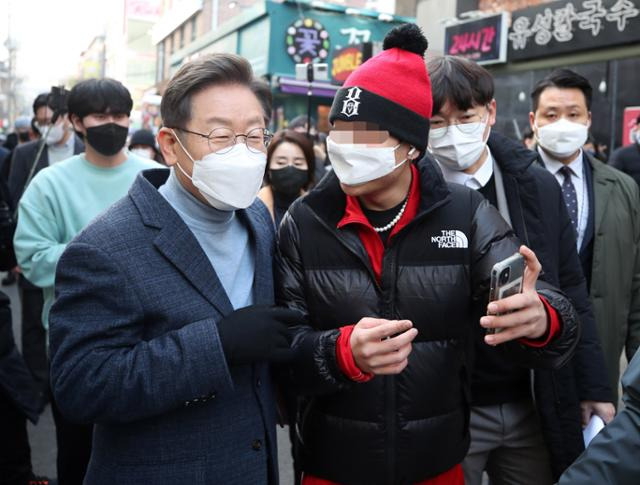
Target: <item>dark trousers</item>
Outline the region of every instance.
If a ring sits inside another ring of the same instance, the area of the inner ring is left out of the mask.
[[[87,469],[91,453],[93,425],[77,424],[68,421],[60,412],[53,398],[51,398],[52,412],[56,429],[57,453],[57,472],[59,485],[82,485]]]
[[[0,388],[0,485],[27,485],[32,473],[30,448],[28,439],[26,418],[4,391]]]
[[[23,357],[28,367],[42,392],[46,395],[49,387],[48,382],[49,367],[46,352],[46,333],[42,323],[43,297],[42,290],[32,285],[21,276],[20,279],[20,295],[22,315],[22,351]]]

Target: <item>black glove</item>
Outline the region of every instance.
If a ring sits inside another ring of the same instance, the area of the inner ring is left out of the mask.
[[[291,356],[289,329],[290,324],[301,323],[304,319],[302,312],[279,307],[255,305],[239,309],[228,315],[218,323],[218,332],[228,365],[240,365],[260,361],[282,362],[288,360]]]

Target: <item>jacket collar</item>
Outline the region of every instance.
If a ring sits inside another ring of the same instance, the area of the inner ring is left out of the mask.
[[[74,135],[74,154],[78,154],[84,152],[85,150],[84,144],[82,140],[75,134]]]
[[[509,138],[498,133],[492,132],[489,137],[487,144],[494,158],[499,165],[503,174],[509,174],[517,177],[525,174],[527,170],[538,158],[538,154],[530,150]]]
[[[165,183],[170,173],[167,168],[145,170],[140,173],[129,191],[129,195],[137,209],[145,226],[159,230],[153,242],[156,247],[211,304],[215,306],[222,315],[226,315],[234,310],[221,283],[207,257],[191,231],[157,189]],[[257,201],[246,210],[238,211],[238,215],[248,227],[255,247],[255,270],[254,293],[255,302],[259,304],[271,303],[273,294],[271,271],[271,258],[273,250],[273,225],[266,209],[262,203]]]
[[[337,176],[332,170],[322,179],[321,183],[317,186],[297,203],[308,205],[330,228],[335,228],[346,213],[346,197],[340,186]],[[436,206],[447,201],[450,195],[448,186],[434,160],[426,156],[417,163],[420,185],[420,202],[416,217],[416,219]]]
[[[604,219],[611,193],[616,183],[616,177],[611,172],[605,164],[584,152],[584,161],[587,162],[587,169],[591,168],[593,176],[593,188],[594,196],[593,205],[589,209],[594,211],[595,218],[594,222],[595,226],[594,231],[598,233]],[[594,204],[595,206],[592,210]]]
[[[540,216],[540,204],[541,196],[534,172],[545,168],[533,164],[540,159],[538,153],[530,150],[513,140],[498,133],[491,133],[488,144],[496,164],[500,167],[503,177],[504,188],[510,216],[514,231],[524,244],[535,249],[541,261],[546,261],[546,249],[548,245],[545,240],[546,227]]]

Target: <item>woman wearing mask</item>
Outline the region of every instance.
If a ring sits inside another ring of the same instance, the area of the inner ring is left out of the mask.
[[[315,158],[312,144],[305,135],[292,131],[284,131],[276,134],[268,148],[267,155],[267,167],[265,173],[266,184],[260,191],[258,196],[267,206],[276,225],[278,227],[285,213],[293,201],[305,193],[313,183],[315,166]]]

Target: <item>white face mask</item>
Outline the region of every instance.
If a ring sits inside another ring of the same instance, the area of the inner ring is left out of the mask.
[[[65,132],[64,121],[60,121],[53,125],[52,125],[46,137],[45,142],[48,145],[54,145],[58,143],[63,139]],[[47,126],[38,127],[43,136],[46,132]]]
[[[217,152],[210,153],[200,160],[196,161],[183,146],[180,140],[174,133],[178,142],[193,163],[193,168],[191,177],[183,170],[178,162],[177,165],[184,175],[189,178],[209,204],[218,210],[229,211],[248,208],[255,199],[262,183],[266,165],[266,153],[253,153],[248,149],[245,143],[236,143],[228,152],[221,154]]]
[[[477,162],[486,148],[486,140],[483,136],[487,126],[486,122],[467,123],[464,128],[469,130],[465,134],[454,126],[431,129],[429,139],[429,149],[439,163],[452,170],[461,171],[466,170]]]
[[[572,122],[562,118],[559,120],[541,127],[534,125],[537,130],[537,141],[541,147],[554,156],[558,158],[562,158],[569,157],[580,149],[584,144],[588,137],[588,126],[581,123]]]
[[[340,144],[333,141],[329,135],[327,139],[327,148],[331,164],[340,182],[346,185],[357,185],[366,183],[388,175],[405,163],[407,159],[396,165],[395,151],[401,144],[391,147],[371,147],[361,144]],[[409,155],[416,149],[412,148]]]
[[[155,156],[155,151],[149,148],[135,148],[130,150],[130,152],[144,158],[152,159],[153,160]]]

